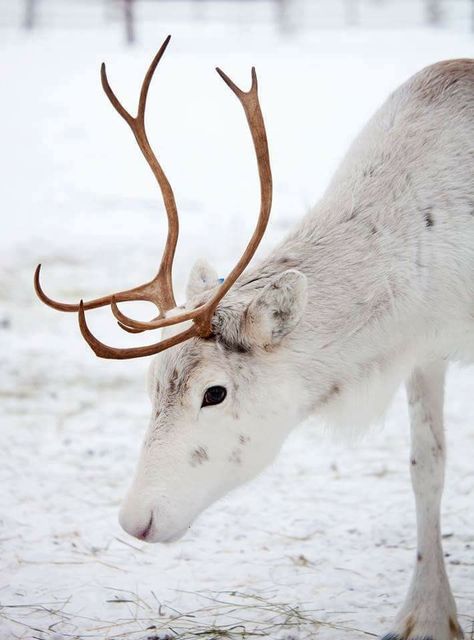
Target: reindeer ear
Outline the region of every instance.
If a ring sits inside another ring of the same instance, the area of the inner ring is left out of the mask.
[[[186,293],[188,300],[200,294],[217,286],[219,282],[218,274],[210,264],[204,259],[198,259],[194,265],[190,273],[187,286]]]
[[[278,344],[281,340],[295,328],[300,321],[306,306],[307,298],[307,280],[304,274],[296,270],[287,270],[277,276],[259,292],[249,305],[245,318],[245,331],[247,339],[264,347]]]

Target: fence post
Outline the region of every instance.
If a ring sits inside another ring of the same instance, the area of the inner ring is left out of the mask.
[[[23,27],[28,30],[32,30],[36,24],[37,12],[37,0],[25,0],[25,10],[23,23]]]
[[[442,22],[443,14],[441,4],[441,0],[427,0],[426,5],[426,17],[428,24],[435,26],[439,26]]]
[[[355,26],[359,24],[360,20],[360,11],[359,0],[344,0],[345,7],[346,25],[351,26]]]
[[[289,33],[293,31],[295,27],[291,5],[293,0],[276,0],[277,20],[279,28],[282,33]]]
[[[124,15],[126,35],[126,39],[128,44],[133,44],[135,41],[135,31],[134,8],[134,0],[123,0],[124,6]]]

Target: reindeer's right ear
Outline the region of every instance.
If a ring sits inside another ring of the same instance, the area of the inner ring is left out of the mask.
[[[278,345],[284,337],[292,331],[299,323],[305,310],[307,299],[307,281],[305,275],[297,270],[292,269],[279,274],[257,294],[250,304],[245,315],[245,329],[246,339],[265,348]]]
[[[216,287],[219,283],[218,275],[214,268],[204,259],[197,260],[192,269],[187,283],[186,294],[187,300],[192,298]]]

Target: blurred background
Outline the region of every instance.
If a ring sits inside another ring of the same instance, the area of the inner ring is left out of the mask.
[[[373,28],[430,26],[474,30],[474,3],[470,0],[193,0],[19,0],[15,2],[4,2],[5,7],[2,18],[2,27],[20,26],[25,29],[45,28],[52,29],[99,26],[108,27],[115,25],[122,30],[126,42],[132,44],[140,40],[140,25],[152,22],[158,25],[164,21],[195,22],[197,27],[199,23],[208,22],[239,25],[243,28],[251,26],[257,28],[263,25],[285,34],[308,29],[356,27]]]
[[[144,383],[147,361],[114,362],[97,360],[79,335],[75,314],[60,314],[38,303],[31,284],[35,265],[43,263],[43,287],[53,297],[72,302],[136,285],[154,275],[167,229],[159,192],[130,132],[103,95],[98,74],[101,62],[106,61],[110,83],[126,107],[135,111],[141,82],[149,62],[168,33],[173,38],[150,89],[147,118],[149,137],[175,190],[182,223],[174,273],[180,300],[193,260],[206,256],[224,277],[235,262],[252,231],[259,205],[257,172],[248,130],[239,104],[213,70],[219,64],[242,88],[250,83],[250,66],[256,65],[274,172],[274,202],[270,224],[259,254],[274,246],[319,198],[353,137],[393,89],[423,67],[445,58],[474,56],[474,0],[0,0],[0,399],[0,637],[148,638],[154,627],[158,638],[213,638],[217,627],[230,638],[242,638],[245,630],[284,639],[357,640],[383,632],[404,596],[415,551],[414,511],[406,461],[408,454],[407,418],[403,392],[398,395],[382,429],[351,445],[331,443],[316,418],[291,435],[279,460],[265,475],[207,510],[182,541],[170,547],[145,546],[127,537],[117,526],[117,510],[133,471],[149,412]],[[474,604],[472,569],[474,562],[472,369],[452,370],[448,388],[447,416],[451,463],[444,505],[446,557],[465,632],[472,631]],[[118,346],[150,341],[150,337],[123,334],[106,308],[88,315],[91,328],[106,342]],[[231,591],[247,609],[223,608],[221,594]],[[129,314],[149,319],[152,312],[146,305],[134,305]],[[176,611],[197,613],[177,619]]]

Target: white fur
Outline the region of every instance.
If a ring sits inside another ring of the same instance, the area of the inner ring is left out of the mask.
[[[264,262],[242,276],[218,307],[213,321],[214,339],[194,339],[156,356],[150,371],[149,389],[154,408],[134,482],[121,510],[121,523],[128,532],[151,541],[166,541],[180,536],[203,508],[232,488],[255,475],[274,458],[288,432],[302,419],[315,412],[333,425],[365,425],[381,416],[401,382],[408,381],[412,430],[412,476],[417,505],[419,559],[407,600],[396,621],[391,639],[452,640],[460,635],[455,606],[444,567],[439,520],[445,453],[442,418],[443,373],[449,360],[474,360],[474,61],[449,61],[426,68],[395,91],[357,137],[320,202]],[[216,272],[202,263],[193,270],[188,289],[188,308],[201,304],[216,283]],[[207,387],[224,385],[228,395],[221,405],[200,407]]]

